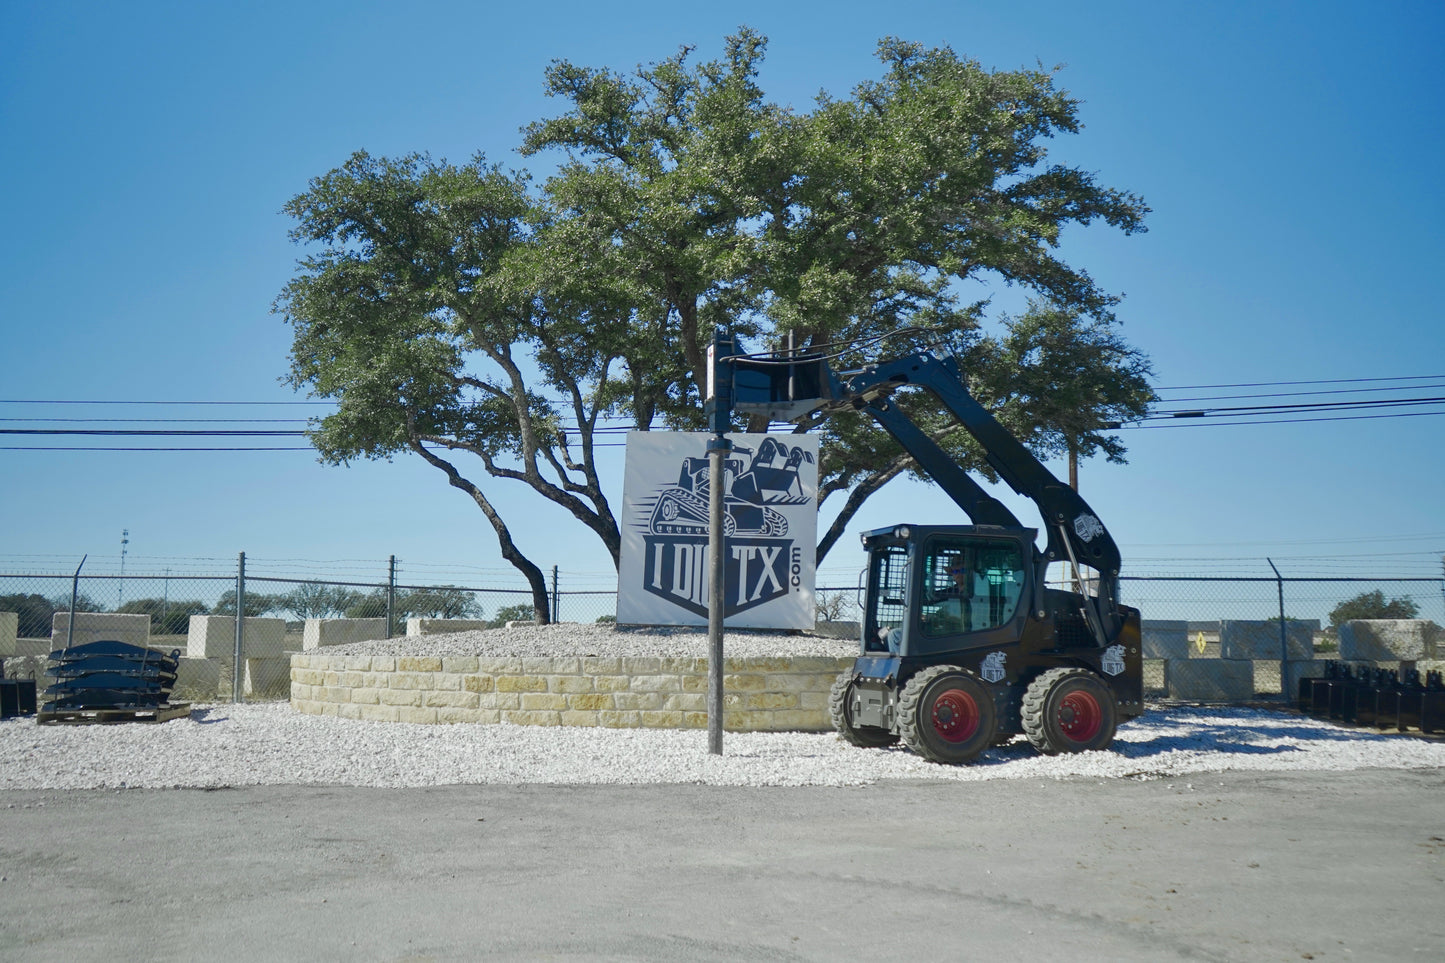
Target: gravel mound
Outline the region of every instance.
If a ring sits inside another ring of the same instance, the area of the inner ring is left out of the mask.
[[[337,655],[536,657],[569,656],[624,657],[702,657],[708,654],[708,635],[704,629],[665,627],[630,628],[607,624],[561,623],[544,626],[528,625],[436,635],[413,636],[327,647],[324,652]],[[820,656],[853,657],[858,654],[858,640],[776,632],[727,630],[724,635],[724,653],[727,658],[794,656]]]
[[[1112,750],[1057,757],[1040,757],[1022,740],[989,751],[971,766],[949,767],[928,763],[904,749],[866,750],[848,746],[832,734],[778,733],[725,733],[722,757],[707,754],[706,732],[476,725],[435,726],[353,721],[299,714],[286,703],[197,706],[188,718],[157,724],[38,726],[32,717],[0,721],[0,789],[201,788],[259,785],[312,785],[408,787],[466,784],[630,784],[693,783],[748,786],[857,785],[892,779],[968,781],[1031,778],[1166,778],[1230,770],[1308,770],[1445,768],[1445,742],[1344,728],[1290,713],[1236,708],[1159,708],[1122,726]]]

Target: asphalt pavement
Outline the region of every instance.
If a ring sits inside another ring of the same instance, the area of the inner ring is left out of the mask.
[[[0,791],[0,960],[641,960],[1043,959],[1106,960],[1439,960],[1445,952],[1445,771],[1368,770],[1342,773],[1233,772],[1178,779],[1006,780],[978,783],[888,781],[865,787],[556,786],[540,785],[375,789],[274,786],[218,790]]]

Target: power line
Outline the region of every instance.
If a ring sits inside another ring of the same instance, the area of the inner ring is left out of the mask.
[[[307,419],[257,418],[94,418],[30,418],[0,417],[0,422],[27,423],[119,423],[132,424],[155,423],[193,423],[210,424],[233,423],[270,423],[303,424],[309,423]]]
[[[1261,413],[1292,410],[1304,412],[1393,407],[1445,402],[1445,395],[1436,397],[1400,399],[1386,399],[1269,405],[1231,406],[1222,406],[1200,409],[1171,410],[1159,411],[1147,416],[1145,420],[1156,418],[1206,417],[1215,412],[1227,412],[1238,413],[1257,412]]]
[[[1428,412],[1401,412],[1373,415],[1353,415],[1318,418],[1293,418],[1262,420],[1230,421],[1212,421],[1193,419],[1173,420],[1160,424],[1115,424],[1110,430],[1124,430],[1128,429],[1141,430],[1189,427],[1209,427],[1327,422],[1431,416],[1445,414],[1445,410]]]
[[[1385,387],[1370,388],[1335,389],[1324,391],[1284,392],[1230,395],[1226,396],[1203,396],[1188,398],[1177,398],[1165,399],[1160,403],[1171,404],[1195,401],[1226,400],[1242,400],[1254,398],[1301,397],[1308,396],[1365,393],[1374,393],[1394,389]],[[1410,385],[1411,389],[1437,388],[1445,387],[1445,383],[1423,385]],[[1162,388],[1157,390],[1171,390]]]
[[[1436,375],[1400,376],[1373,378],[1328,379],[1320,380],[1225,384],[1209,384],[1160,387],[1155,390],[1196,390],[1253,387],[1278,387],[1282,386],[1360,383],[1379,381],[1412,381],[1438,379],[1445,379],[1445,373]]]
[[[0,428],[0,435],[91,436],[124,436],[128,437],[157,436],[231,437],[238,436],[304,436],[306,432],[293,430],[206,429],[22,429]]]
[[[213,406],[264,406],[287,405],[335,405],[336,401],[322,400],[250,401],[216,400],[184,401],[144,400],[78,400],[60,399],[48,400],[26,399],[0,399],[0,404],[69,405],[171,405],[186,406],[190,405]]]

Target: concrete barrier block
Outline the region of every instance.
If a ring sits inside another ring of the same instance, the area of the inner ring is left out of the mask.
[[[11,655],[18,656],[31,656],[46,657],[52,649],[52,641],[48,639],[16,639]]]
[[[230,616],[196,615],[190,617],[186,655],[199,658],[232,658],[235,648],[235,618]],[[243,655],[249,657],[279,656],[284,650],[285,620],[278,618],[244,618],[243,623]]]
[[[221,668],[219,660],[197,657],[183,656],[178,660],[177,677],[170,699],[173,702],[214,702],[219,700]]]
[[[1276,621],[1226,620],[1220,623],[1221,658],[1228,660],[1280,660],[1282,655],[1285,659],[1302,661],[1313,658],[1313,636],[1319,625],[1318,621],[1290,620],[1284,623],[1284,644],[1282,653],[1280,622]]]
[[[55,648],[63,648],[69,638],[72,645],[80,645],[101,640],[113,640],[140,646],[149,645],[151,618],[146,614],[127,614],[80,612],[76,613],[74,632],[70,633],[70,612],[53,613],[51,645]]]
[[[387,620],[383,618],[363,619],[329,619],[307,618],[303,630],[302,651],[310,650],[328,646],[383,639],[386,637]]]
[[[247,658],[245,662],[243,694],[246,698],[263,699],[289,699],[291,682],[290,675],[291,662],[289,657],[271,657],[269,658]]]
[[[1188,631],[1189,622],[1181,620],[1143,620],[1141,625],[1143,654],[1144,659],[1188,659],[1190,649]]]
[[[837,621],[820,620],[815,623],[814,634],[825,637],[852,640],[859,640],[861,636],[860,622],[847,620]]]
[[[407,619],[407,636],[414,636],[451,633],[485,629],[489,627],[487,620],[467,619],[443,619],[411,617]]]
[[[36,680],[41,691],[48,684],[48,680],[44,673],[49,660],[42,656],[14,656],[3,660],[4,675],[6,679],[32,679]]]
[[[1190,701],[1228,703],[1250,701],[1254,696],[1254,665],[1252,661],[1216,659],[1191,659],[1187,660],[1166,660],[1165,665],[1165,686],[1169,698]]]
[[[17,655],[16,646],[18,634],[18,613],[10,612],[0,612],[0,658]]]
[[[1434,659],[1437,655],[1445,655],[1441,650],[1441,627],[1429,620],[1417,619],[1389,619],[1385,620],[1350,620],[1338,626],[1341,659],[1350,660],[1383,661]]]
[[[1322,660],[1310,660],[1306,661],[1287,661],[1283,664],[1282,685],[1282,693],[1287,700],[1295,700],[1298,696],[1300,680],[1306,678],[1319,678],[1324,676],[1327,663]]]

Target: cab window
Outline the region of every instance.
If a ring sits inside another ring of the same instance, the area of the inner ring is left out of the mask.
[[[1016,542],[974,537],[940,537],[931,542],[923,560],[922,633],[930,637],[988,630],[1002,626],[1011,621],[1017,611],[1025,579],[1021,548]]]

